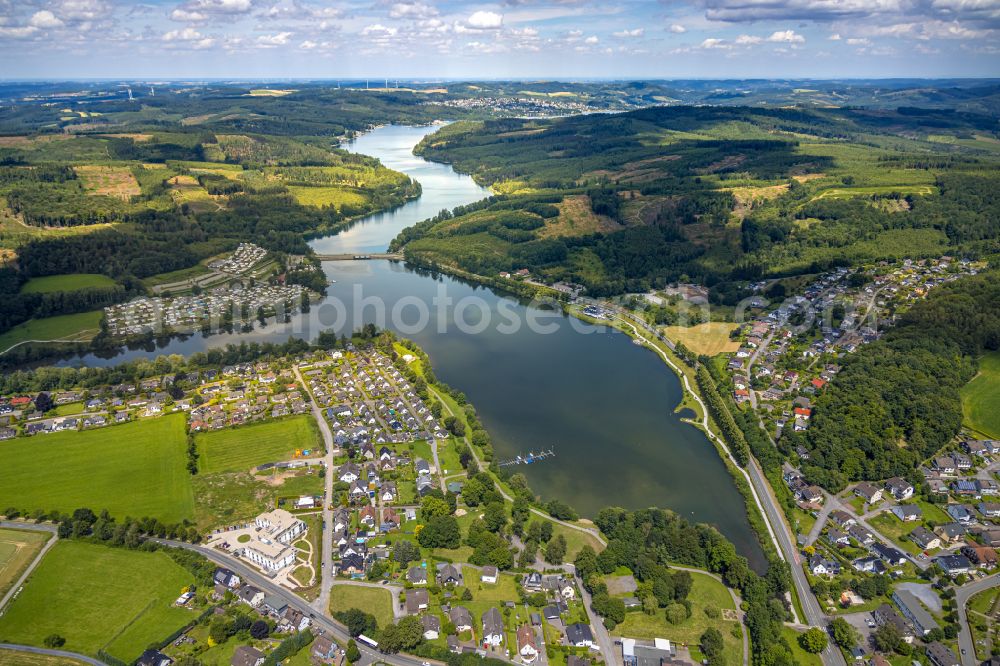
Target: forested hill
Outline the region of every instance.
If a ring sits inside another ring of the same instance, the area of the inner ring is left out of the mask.
[[[915,483],[923,482],[917,469],[926,459],[957,436],[963,419],[959,390],[975,375],[977,359],[984,351],[1000,349],[1000,272],[994,271],[962,279],[934,291],[927,300],[917,303],[884,338],[847,357],[840,373],[815,403],[811,425],[807,433],[786,433],[779,442],[788,452],[803,444],[811,455],[803,470],[809,480],[832,490],[841,490],[847,482],[860,479],[879,480],[894,476],[909,477]]]
[[[656,289],[683,277],[710,285],[715,302],[733,302],[743,295],[742,283],[765,276],[787,276],[872,260],[995,252],[1000,231],[1000,212],[992,195],[1000,178],[1000,150],[996,119],[987,115],[915,109],[882,110],[721,107],[657,107],[616,115],[593,115],[544,120],[516,119],[455,123],[426,138],[417,149],[425,158],[452,163],[498,193],[496,200],[447,214],[404,231],[394,244],[416,262],[459,268],[484,275],[525,268],[543,279],[579,282],[595,296]]]

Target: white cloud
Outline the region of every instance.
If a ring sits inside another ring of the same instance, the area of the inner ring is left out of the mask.
[[[188,10],[180,8],[175,8],[170,15],[170,19],[181,22],[202,22],[208,19],[208,15],[202,12],[192,10]]]
[[[110,9],[105,3],[100,0],[63,0],[58,6],[56,12],[63,20],[76,21],[91,21],[103,18],[110,14]]]
[[[56,28],[64,26],[64,22],[48,10],[40,10],[33,14],[29,21],[29,25],[38,28]]]
[[[675,23],[670,25],[668,29],[671,33],[680,34],[687,32],[687,29],[682,25]]]
[[[309,40],[305,40],[299,44],[299,48],[303,50],[311,50],[315,49],[319,46],[316,42]]]
[[[805,43],[805,38],[797,33],[793,30],[785,30],[783,31],[774,31],[767,39],[767,41],[781,43]]]
[[[398,31],[398,29],[394,27],[388,27],[381,24],[373,24],[365,27],[361,32],[362,36],[381,37],[390,37],[396,35]]]
[[[752,45],[761,43],[763,40],[761,37],[744,34],[738,37],[734,42],[738,45]]]
[[[877,14],[900,12],[909,0],[705,0],[706,16],[709,20],[732,22],[749,22],[767,20],[802,20],[825,21],[853,17],[865,17]],[[966,2],[970,0],[944,0],[954,2]],[[981,2],[990,0],[971,0]]]
[[[264,35],[257,37],[256,42],[257,45],[267,48],[278,46],[282,46],[288,44],[289,40],[293,33],[285,31],[271,35]]]
[[[705,49],[728,49],[732,47],[722,39],[714,38],[707,38],[701,43],[700,48]]]
[[[585,44],[592,45],[597,44],[599,41],[598,37],[592,35],[587,37],[584,41]]]
[[[480,30],[496,30],[501,28],[503,23],[503,15],[489,11],[480,10],[475,12],[468,18],[467,23],[469,27]]]
[[[637,28],[630,30],[624,30],[613,33],[614,37],[627,38],[636,38],[644,36],[644,28]]]
[[[841,35],[838,33],[833,33],[835,34],[831,34],[828,38],[828,40],[833,41],[837,41],[841,40]]]
[[[172,43],[183,43],[185,48],[202,49],[208,49],[215,45],[216,40],[211,37],[205,36],[193,28],[188,27],[186,28],[169,31],[163,34],[161,38],[163,42]]]
[[[22,39],[30,37],[38,32],[38,28],[34,26],[22,26],[18,27],[0,27],[0,37],[9,37],[15,39]]]
[[[415,2],[402,2],[393,4],[390,9],[389,16],[396,19],[412,18],[413,19],[428,19],[439,15],[439,11],[436,7],[422,2],[417,1]]]
[[[872,44],[870,40],[866,38],[848,38],[845,42],[849,45],[867,45]]]

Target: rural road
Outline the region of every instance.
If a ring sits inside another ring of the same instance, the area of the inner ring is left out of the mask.
[[[345,627],[323,613],[319,613],[303,599],[289,590],[276,584],[240,560],[213,549],[189,543],[160,539],[151,539],[156,543],[197,552],[216,564],[236,572],[243,580],[267,593],[280,599],[290,607],[299,611],[310,617],[314,628],[332,636],[343,643],[351,638]],[[382,662],[395,666],[422,666],[422,663],[441,664],[432,660],[427,660],[402,654],[385,654],[369,648],[363,644],[357,643],[366,663]]]
[[[969,599],[976,594],[983,591],[1000,585],[1000,574],[995,574],[983,579],[972,582],[955,589],[956,595],[955,600],[958,613],[960,632],[958,637],[961,654],[960,659],[963,666],[975,666],[978,662],[976,656],[966,608]]]
[[[98,660],[84,655],[67,651],[42,648],[5,643],[0,643],[0,650],[6,650],[23,652],[33,654],[67,658],[95,666],[107,666],[104,662]]]
[[[45,555],[58,540],[57,529],[54,525],[40,524],[16,521],[0,521],[0,527],[5,528],[47,532],[52,535],[23,573],[0,601],[0,613],[5,608],[7,604],[17,593]]]
[[[334,479],[333,452],[336,447],[332,433],[327,422],[317,404],[308,384],[304,380],[297,365],[292,368],[297,380],[309,395],[311,411],[323,438],[326,452],[323,458],[326,470],[324,478],[324,496],[322,509],[321,540],[321,566],[317,574],[320,578],[320,592],[313,605],[322,613],[326,613],[329,607],[331,588],[333,576],[333,546],[332,542],[333,524],[333,491]]]
[[[701,426],[710,438],[720,444],[730,460],[748,481],[755,501],[763,514],[767,528],[780,556],[789,564],[792,579],[805,616],[804,623],[814,627],[826,628],[827,620],[810,588],[808,581],[798,559],[797,548],[776,498],[755,458],[751,457],[746,469],[737,465],[725,443],[709,428],[708,410],[701,398],[691,387],[686,376],[663,351],[641,334],[635,324],[619,316],[620,321],[632,328],[636,336],[660,356],[678,375],[684,388],[700,406],[702,410]],[[821,655],[825,666],[846,666],[846,662],[838,649],[829,644]],[[794,621],[799,622],[793,605],[792,610]]]

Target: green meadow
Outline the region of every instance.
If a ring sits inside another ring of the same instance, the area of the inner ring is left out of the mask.
[[[0,459],[4,460],[4,481],[0,486],[0,505],[29,511],[34,509],[71,511],[86,506],[97,512],[107,508],[114,516],[155,517],[164,522],[174,522],[193,517],[194,505],[190,476],[186,468],[186,440],[184,414],[171,415],[85,431],[68,431],[17,438],[0,443]]]
[[[194,612],[173,606],[183,587],[192,583],[192,576],[163,552],[140,552],[75,541],[62,541],[53,547],[25,585],[24,589],[0,620],[0,641],[40,646],[48,635],[57,634],[66,639],[64,650],[94,655],[101,649],[130,664],[151,644],[167,637],[194,617]]]

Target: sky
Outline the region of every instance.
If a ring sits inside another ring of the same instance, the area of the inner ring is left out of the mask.
[[[494,3],[445,0],[154,0],[142,3],[117,0],[0,0],[0,78],[424,78],[775,78],[1000,77],[1000,0],[594,0],[500,0]]]

